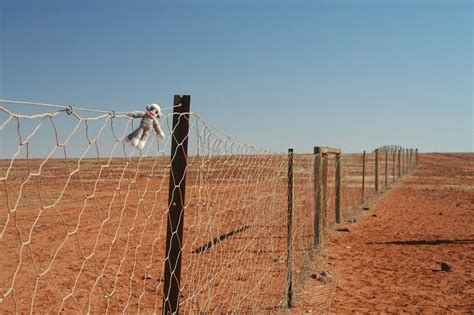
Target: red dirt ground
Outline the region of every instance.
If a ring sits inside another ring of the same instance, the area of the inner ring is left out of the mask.
[[[329,270],[335,277],[336,288],[330,311],[334,314],[357,313],[406,313],[417,314],[474,313],[474,154],[420,154],[420,164],[414,173],[404,179],[379,202],[354,223],[345,223],[350,232],[334,232],[328,237],[324,253],[318,266],[313,268],[313,273]],[[305,293],[300,298],[293,313],[320,312],[321,294],[322,287],[319,281],[310,279],[305,286]],[[442,272],[440,266],[441,261],[452,266],[452,272]]]

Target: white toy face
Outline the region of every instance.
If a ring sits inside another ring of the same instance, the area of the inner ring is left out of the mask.
[[[155,116],[160,117],[161,115],[161,111],[160,107],[156,104],[152,104],[148,106],[147,107],[146,109],[150,112],[152,112]]]
[[[161,114],[159,110],[153,110],[158,118],[159,117],[162,116],[159,114]]]

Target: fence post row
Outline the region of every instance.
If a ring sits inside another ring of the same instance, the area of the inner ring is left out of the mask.
[[[377,192],[379,191],[378,184],[378,169],[379,153],[378,155],[379,151],[377,148],[375,151],[375,191]]]
[[[180,281],[182,249],[181,247],[183,236],[185,194],[187,156],[189,123],[190,95],[184,95],[182,96],[174,95],[173,129],[171,149],[171,163],[169,184],[168,213],[166,241],[166,247],[164,265],[163,310],[164,314],[177,314],[179,311],[179,303]]]
[[[289,148],[288,151],[288,202],[287,222],[288,226],[287,237],[287,280],[285,289],[287,294],[286,299],[286,307],[291,309],[293,300],[292,269],[292,256],[293,248],[292,250],[293,236],[293,149]]]

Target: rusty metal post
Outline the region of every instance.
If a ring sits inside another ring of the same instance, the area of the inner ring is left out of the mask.
[[[377,192],[379,191],[378,182],[378,176],[379,154],[378,154],[379,152],[377,148],[375,151],[375,191]]]
[[[314,175],[314,181],[313,185],[314,189],[315,207],[314,215],[313,240],[313,249],[319,248],[321,244],[322,238],[322,216],[323,200],[322,167],[322,155],[320,151],[319,147],[314,147],[314,163],[313,167]]]
[[[341,199],[341,175],[342,163],[341,154],[336,154],[335,161],[335,169],[336,167],[335,174],[335,217],[336,223],[340,223],[341,221],[340,205]]]
[[[364,149],[363,153],[362,170],[362,194],[361,192],[362,198],[362,204],[364,201],[365,183],[365,176],[366,156],[366,152]]]
[[[287,272],[286,295],[286,307],[291,309],[293,302],[293,294],[292,271],[292,260],[293,227],[293,149],[289,148],[288,151],[288,201],[287,208],[288,206],[287,219]]]
[[[181,264],[183,237],[184,213],[186,176],[189,121],[190,99],[190,95],[185,95],[181,96],[175,95],[173,105],[182,105],[174,107],[173,120],[173,133],[171,137],[171,163],[169,184],[168,213],[165,256],[164,263],[163,310],[164,314],[174,314],[179,312],[179,302],[180,284]]]

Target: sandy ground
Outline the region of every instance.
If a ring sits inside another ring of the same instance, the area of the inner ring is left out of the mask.
[[[0,272],[0,313],[56,312],[75,313],[109,313],[160,312],[162,297],[162,273],[167,202],[167,169],[164,160],[127,161],[118,158],[105,165],[105,161],[83,160],[79,173],[72,173],[77,161],[51,161],[43,165],[40,176],[24,180],[39,167],[39,161],[15,161],[6,188],[0,191],[0,230],[4,232],[0,248],[3,257]],[[331,313],[374,312],[445,313],[449,310],[469,311],[473,309],[474,291],[473,227],[474,155],[446,154],[442,155],[422,155],[420,166],[413,175],[395,183],[394,190],[374,196],[373,155],[367,158],[366,197],[381,200],[367,211],[350,211],[358,215],[357,221],[334,226],[334,210],[327,210],[329,228],[348,227],[350,232],[333,231],[328,237],[322,254],[313,268],[307,267],[312,246],[313,201],[311,176],[313,161],[311,156],[295,156],[293,273],[296,298],[294,313],[326,313],[332,301]],[[283,307],[286,287],[286,156],[260,160],[243,156],[211,159],[207,162],[203,179],[193,167],[189,170],[182,280],[182,313],[211,312],[239,312],[288,313]],[[361,163],[359,155],[344,157],[342,207],[347,222],[347,209],[355,208],[360,200]],[[193,251],[214,238],[232,231],[241,231],[200,254]],[[329,270],[334,276],[327,284],[313,278],[322,270]],[[334,209],[334,185],[331,181],[327,197],[329,209]],[[440,272],[440,261],[452,264],[453,272]],[[395,170],[388,160],[388,176]],[[0,170],[6,172],[9,164],[0,165]],[[145,274],[152,275],[152,280],[143,279]],[[385,178],[381,177],[379,185],[383,187]],[[17,210],[9,214],[7,210],[13,207]],[[378,172],[384,173],[382,163]],[[328,172],[333,177],[333,167]]]
[[[404,313],[419,314],[474,313],[474,154],[466,154],[420,154],[420,164],[413,174],[394,187],[386,196],[354,222],[346,222],[343,226],[349,228],[349,232],[334,231],[327,239],[326,247],[320,261],[312,270],[314,276],[324,270],[329,270],[335,279],[323,285],[319,280],[309,279],[293,313],[321,312],[321,305],[333,296],[330,313],[335,314],[358,313]],[[447,263],[453,268],[449,272],[441,271],[441,262]]]

